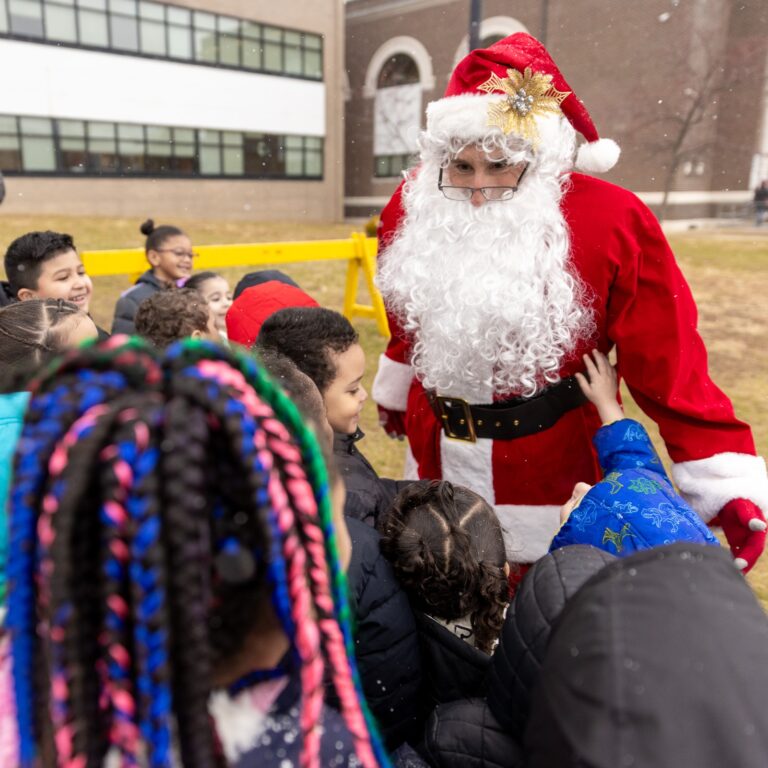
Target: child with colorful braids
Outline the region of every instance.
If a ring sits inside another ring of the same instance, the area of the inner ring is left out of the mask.
[[[335,542],[327,475],[317,441],[287,397],[263,374],[256,362],[209,342],[188,341],[173,345],[161,359],[138,339],[115,340],[65,356],[35,383],[18,455],[12,502],[9,613],[20,741],[20,766],[32,766],[41,757],[62,766],[98,766],[113,761],[124,766],[264,766],[389,765],[360,691],[353,655],[345,582]],[[324,705],[324,678],[331,679],[340,700],[339,714]]]

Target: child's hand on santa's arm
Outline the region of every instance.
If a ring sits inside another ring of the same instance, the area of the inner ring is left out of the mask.
[[[617,400],[618,380],[616,372],[606,356],[596,349],[592,353],[592,359],[586,353],[583,357],[586,374],[576,373],[575,377],[584,395],[597,409],[604,426],[624,418],[623,411]]]

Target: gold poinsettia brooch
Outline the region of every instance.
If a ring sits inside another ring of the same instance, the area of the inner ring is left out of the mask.
[[[500,78],[494,73],[478,89],[490,93],[502,91],[507,97],[490,105],[488,112],[488,125],[498,127],[507,135],[512,132],[530,141],[536,146],[539,137],[535,121],[535,116],[549,113],[556,114],[561,112],[560,106],[571,91],[560,92],[552,84],[552,75],[532,72],[531,68],[525,68],[524,73],[514,69],[507,69],[507,78]]]

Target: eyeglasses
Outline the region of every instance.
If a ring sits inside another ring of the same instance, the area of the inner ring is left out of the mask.
[[[161,248],[153,250],[161,253],[165,252],[172,253],[177,259],[181,259],[187,257],[190,259],[194,259],[197,255],[194,251],[190,251],[182,249],[174,249]]]
[[[453,186],[443,185],[443,168],[440,169],[438,181],[438,187],[446,199],[454,201],[469,201],[472,197],[475,191],[480,191],[485,200],[490,202],[505,201],[512,199],[515,193],[518,189],[528,167],[527,162],[519,177],[515,186],[491,186],[481,187]]]

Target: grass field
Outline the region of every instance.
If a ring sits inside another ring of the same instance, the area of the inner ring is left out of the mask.
[[[700,329],[708,348],[713,379],[732,397],[738,416],[752,425],[759,454],[766,456],[768,446],[768,233],[747,229],[681,234],[669,238],[699,305]],[[80,249],[134,247],[143,244],[136,220],[63,217],[32,218],[0,216],[0,245],[3,249],[16,235],[32,229],[47,228],[72,233]],[[173,221],[190,235],[194,244],[236,243],[323,239],[347,237],[353,228],[349,224],[228,222],[187,222]],[[323,305],[339,309],[342,304],[346,266],[342,262],[280,266]],[[378,428],[374,404],[369,401],[364,409],[362,427],[368,433],[362,448],[382,475],[399,477],[403,463],[403,445],[388,439]],[[119,293],[131,284],[128,276],[94,279],[93,315],[100,325],[110,328],[113,307]],[[361,321],[357,324],[369,359],[365,385],[369,387],[385,341],[376,333],[373,321]],[[760,599],[768,608],[768,553],[748,577]],[[627,414],[644,422],[658,443],[658,435],[653,424],[646,420],[624,392]],[[245,270],[230,269],[221,271],[233,285]]]

